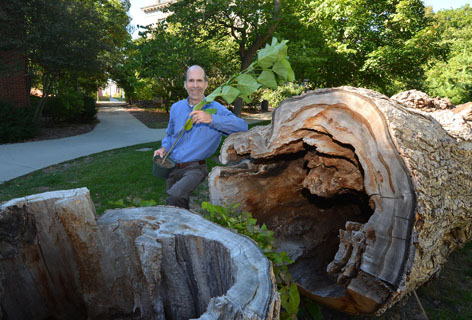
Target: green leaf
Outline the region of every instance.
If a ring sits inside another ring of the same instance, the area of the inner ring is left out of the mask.
[[[240,96],[244,99],[244,97],[247,97],[256,91],[260,86],[260,85],[252,76],[245,74],[240,74],[236,79],[238,83],[237,88],[240,92]]]
[[[216,108],[209,108],[202,110],[210,114],[216,114],[217,110]]]
[[[283,79],[283,80],[287,80],[288,78],[288,74],[291,69],[290,63],[285,59],[276,62],[273,67],[272,70],[279,75],[279,77]]]
[[[259,76],[256,80],[264,86],[270,88],[275,89],[277,88],[277,84],[275,76],[273,72],[269,70],[264,70]]]
[[[191,130],[193,126],[193,124],[192,119],[189,118],[184,125],[184,129],[187,131]]]
[[[229,104],[233,102],[238,96],[240,93],[240,91],[232,86],[226,85],[222,88],[222,94],[221,94],[224,100]]]
[[[292,283],[289,290],[289,298],[288,307],[287,311],[291,314],[297,314],[298,309],[300,302],[300,297],[297,286],[295,282],[292,282]]]
[[[222,89],[220,88],[222,87],[218,87],[218,88],[214,90],[211,94],[205,97],[205,102],[208,103],[212,102],[213,101],[219,96],[221,96]]]
[[[287,58],[287,54],[288,46],[285,44],[289,41],[288,40],[284,40],[279,44],[277,46],[277,61],[279,61],[283,60]]]
[[[278,51],[276,46],[267,46],[264,48],[259,50],[258,53],[258,62],[257,60],[258,65],[264,69],[267,69],[271,67],[277,59],[278,55]]]

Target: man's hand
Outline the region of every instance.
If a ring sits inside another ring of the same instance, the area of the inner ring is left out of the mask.
[[[159,148],[161,149],[155,150],[154,155],[154,157],[158,155],[162,158],[163,157],[164,157],[167,151],[166,150],[164,147]]]
[[[197,124],[202,123],[206,123],[208,124],[212,122],[212,115],[204,111],[200,110],[195,110],[190,113],[190,117],[192,118],[193,123]]]

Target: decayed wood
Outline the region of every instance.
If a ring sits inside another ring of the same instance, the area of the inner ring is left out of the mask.
[[[274,111],[272,124],[229,136],[221,150],[220,161],[231,166],[213,168],[209,178],[211,201],[215,203],[237,202],[274,230],[281,247],[296,261],[290,270],[302,291],[309,296],[336,309],[350,313],[379,314],[437,273],[451,252],[472,238],[472,155],[471,128],[467,121],[449,121],[449,126],[441,126],[430,114],[408,108],[398,102],[372,91],[348,87],[322,89],[286,100]]]
[[[166,206],[111,210],[98,219],[86,188],[73,190],[52,192],[12,200],[0,206],[0,316],[10,319],[44,319],[48,318],[69,319],[191,319],[278,319],[280,304],[274,281],[270,263],[252,240],[234,233],[184,209]]]

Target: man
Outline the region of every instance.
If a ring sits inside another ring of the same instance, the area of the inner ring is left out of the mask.
[[[169,123],[166,132],[166,136],[162,141],[162,147],[154,152],[154,156],[164,157],[178,137],[179,131],[190,116],[193,122],[193,127],[190,131],[186,131],[174,147],[169,157],[176,162],[176,166],[169,175],[166,181],[166,187],[167,193],[166,204],[189,209],[189,195],[204,179],[208,174],[205,159],[211,156],[219,146],[223,134],[227,135],[238,131],[247,131],[248,127],[245,121],[237,117],[218,102],[214,101],[204,106],[201,110],[193,111],[193,107],[204,99],[204,94],[208,84],[205,72],[199,65],[193,65],[187,71],[184,86],[188,94],[188,98],[177,102],[171,106]],[[208,108],[213,108],[217,110],[215,115],[202,111]]]

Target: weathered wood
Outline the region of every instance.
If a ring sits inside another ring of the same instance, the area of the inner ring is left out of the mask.
[[[187,319],[278,319],[280,303],[273,277],[271,264],[252,240],[232,232],[184,209],[166,206],[111,210],[98,219],[86,188],[73,190],[52,192],[12,200],[0,206],[0,318],[9,319]]]
[[[433,115],[409,108],[373,91],[348,87],[331,89],[322,89],[286,100],[274,111],[272,124],[231,135],[225,142],[221,150],[220,162],[233,166],[215,167],[209,177],[211,201],[215,203],[238,202],[274,231],[281,247],[296,261],[290,270],[301,290],[312,298],[344,312],[366,314],[379,314],[437,273],[451,252],[472,238],[472,133],[470,124],[464,116],[468,111],[442,110]]]

